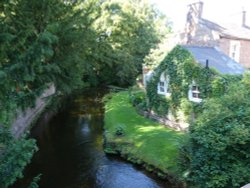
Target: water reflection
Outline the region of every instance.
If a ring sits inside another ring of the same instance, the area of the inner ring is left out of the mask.
[[[147,188],[170,187],[160,181],[156,178],[151,176],[135,167],[131,164],[113,157],[108,157],[104,154],[103,149],[102,135],[103,131],[103,106],[100,100],[102,96],[100,92],[90,92],[86,93],[81,93],[74,97],[68,104],[65,109],[49,122],[41,121],[32,129],[32,136],[37,140],[40,150],[35,155],[30,166],[27,168],[25,178],[14,186],[17,188],[27,187],[27,183],[31,178],[40,173],[43,173],[40,183],[40,188],[128,188]]]

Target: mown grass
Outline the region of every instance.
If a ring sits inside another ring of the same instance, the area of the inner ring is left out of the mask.
[[[106,102],[105,107],[105,133],[107,142],[114,143],[120,147],[119,150],[127,152],[131,156],[155,167],[161,170],[166,173],[177,173],[177,163],[178,147],[181,140],[185,137],[184,133],[175,131],[169,128],[167,128],[158,123],[154,122],[139,115],[137,113],[133,106],[129,103],[129,99],[128,92],[125,91],[113,94],[112,93],[112,98]],[[116,135],[116,131],[118,127],[122,127],[124,133],[121,137]]]

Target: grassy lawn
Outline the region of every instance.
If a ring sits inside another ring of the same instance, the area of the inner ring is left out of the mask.
[[[147,163],[161,170],[166,173],[176,173],[176,159],[178,151],[178,145],[180,140],[184,138],[184,133],[175,131],[169,128],[167,128],[157,123],[138,115],[133,107],[129,102],[128,92],[120,92],[112,95],[112,98],[106,102],[105,109],[105,122],[106,138],[108,143],[111,142],[116,144],[122,152]],[[116,134],[117,127],[121,127],[124,131],[124,135],[118,137]]]

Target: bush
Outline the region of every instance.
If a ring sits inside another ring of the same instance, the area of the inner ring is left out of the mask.
[[[120,125],[116,127],[115,131],[115,135],[118,136],[123,136],[125,134],[124,127],[123,125]]]
[[[141,91],[142,92],[132,93],[130,95],[130,102],[135,106],[136,106],[141,103],[145,100],[145,94]]]
[[[250,182],[250,176],[249,172],[250,166],[250,109],[250,91],[246,79],[243,82],[236,85],[231,85],[227,94],[219,98],[208,100],[204,105],[204,112],[197,118],[196,123],[190,126],[190,141],[183,147],[190,147],[182,149],[185,153],[182,159],[182,165],[189,173],[187,179],[190,183],[203,188],[210,187],[214,188],[223,187],[237,188],[249,182]]]
[[[146,94],[145,93],[143,90],[137,88],[133,88],[130,92],[129,94],[129,98],[130,102],[132,105],[137,107],[141,110],[147,110]]]
[[[22,173],[25,167],[30,161],[32,157],[34,152],[39,148],[36,147],[35,140],[31,139],[27,139],[23,137],[17,140],[12,136],[8,129],[5,128],[0,126],[0,159],[0,187],[2,188],[6,188],[11,185],[15,182],[17,178],[22,178],[23,174]]]

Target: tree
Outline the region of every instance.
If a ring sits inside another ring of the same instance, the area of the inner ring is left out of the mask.
[[[190,142],[186,145],[189,145],[186,155],[186,159],[184,165],[189,172],[187,179],[198,187],[206,188],[207,187],[239,187],[249,182],[250,182],[250,176],[249,172],[250,166],[250,116],[250,93],[249,89],[250,77],[247,73],[242,82],[231,85],[229,91],[223,97],[208,100],[205,104],[203,113],[197,118],[196,123],[190,127]]]
[[[88,3],[54,0],[47,0],[39,1],[33,0],[29,1],[25,0],[7,0],[1,3],[0,8],[1,13],[0,16],[1,21],[0,36],[1,45],[0,48],[0,79],[0,111],[11,111],[19,107],[25,108],[34,104],[35,99],[44,89],[48,84],[52,83],[56,84],[57,92],[63,94],[70,93],[71,91],[84,85],[83,79],[84,67],[87,63],[84,58],[87,50],[91,44],[88,38],[95,37],[94,32],[90,26],[94,21],[98,10],[97,6],[98,0],[93,0]],[[1,122],[6,123],[7,119],[5,114]]]
[[[102,83],[110,84],[129,85],[133,83],[136,77],[141,71],[141,67],[144,58],[149,52],[151,48],[155,48],[161,39],[168,31],[169,27],[165,25],[161,26],[166,21],[165,17],[145,1],[139,0],[134,1],[108,0],[102,4],[101,8],[102,16],[95,22],[94,27],[98,34],[96,46],[91,49],[90,58],[89,58],[93,65],[97,64],[99,66],[95,66],[96,78]]]
[[[6,127],[0,126],[0,180],[0,187],[2,188],[6,188],[14,183],[17,178],[21,178],[23,176],[22,173],[25,167],[30,161],[32,157],[34,152],[37,151],[37,146],[36,148],[35,140],[31,139],[27,139],[23,137],[18,140],[14,138],[13,137]]]

